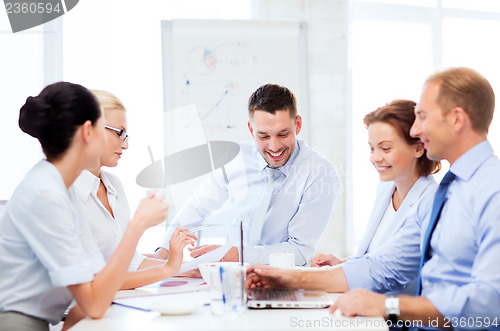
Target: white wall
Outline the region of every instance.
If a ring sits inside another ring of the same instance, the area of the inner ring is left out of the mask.
[[[346,250],[346,240],[350,235],[345,220],[349,218],[350,209],[348,207],[349,195],[351,191],[348,176],[350,175],[349,156],[350,151],[348,138],[350,123],[350,101],[348,86],[349,79],[347,39],[348,27],[348,0],[253,0],[253,19],[272,19],[297,20],[306,22],[309,26],[308,35],[308,53],[310,117],[303,120],[312,128],[310,145],[329,159],[336,165],[342,186],[336,201],[332,218],[324,234],[318,243],[317,252],[333,252],[340,256],[344,256],[353,250]]]
[[[380,58],[404,57],[391,50],[391,39],[383,50],[374,40],[373,52],[382,52],[373,57],[369,45],[362,51],[353,52],[347,42],[351,35],[351,18],[373,21],[375,17],[395,23],[399,21],[427,22],[434,27],[439,17],[425,8],[397,8],[416,0],[389,0],[393,5],[381,6],[370,1],[334,0],[144,0],[138,9],[132,1],[116,0],[84,0],[69,13],[53,22],[64,21],[63,47],[62,72],[50,69],[45,62],[52,55],[43,51],[43,34],[58,34],[57,30],[47,30],[48,25],[12,35],[5,12],[0,12],[0,149],[3,163],[0,174],[0,199],[8,199],[16,184],[42,155],[37,142],[19,130],[17,123],[19,109],[27,96],[37,94],[50,77],[60,76],[64,79],[80,83],[91,88],[108,89],[121,97],[129,110],[130,149],[115,170],[124,182],[133,209],[145,190],[135,185],[135,175],[150,162],[146,147],[151,144],[156,155],[162,155],[163,130],[160,25],[160,19],[186,18],[259,19],[305,21],[308,25],[309,116],[304,119],[311,134],[310,145],[331,160],[337,167],[343,187],[337,199],[332,219],[318,245],[318,251],[335,253],[344,256],[353,252],[353,165],[367,165],[366,171],[356,171],[356,179],[365,174],[376,182],[376,176],[370,172],[365,147],[353,146],[352,128],[361,126],[359,116],[375,108],[363,105],[359,111],[351,103],[351,81],[358,70],[369,88],[378,82],[379,74],[364,73],[364,69],[378,65]],[[495,88],[500,80],[496,62],[500,49],[495,42],[483,43],[476,35],[497,35],[500,30],[500,8],[491,12],[466,12],[462,10],[435,8],[436,12],[449,15],[442,26],[443,33],[433,32],[432,42],[409,49],[426,55],[417,59],[421,65],[465,65],[478,68],[490,80]],[[378,97],[375,107],[381,102],[389,101],[387,95],[397,92],[397,97],[417,98],[419,82],[428,74],[423,72],[403,80],[412,94],[403,96],[398,90],[380,83],[370,91]],[[373,195],[367,194],[356,209],[369,214]],[[489,135],[494,146],[500,146],[499,124],[494,124]],[[367,67],[360,69],[359,60],[351,72],[351,64],[362,55],[369,59]],[[372,100],[372,95],[353,91],[355,100],[366,99]],[[427,7],[435,6],[436,1],[426,0]],[[462,2],[470,7],[479,2]],[[371,186],[364,191],[374,192]],[[392,38],[387,34],[379,38]],[[356,197],[361,193],[357,186]],[[482,20],[472,20],[470,16]],[[443,4],[452,2],[443,0]]]
[[[63,30],[50,31],[56,46],[58,37],[62,40],[62,60],[60,66],[48,70],[43,62],[59,54],[42,53],[43,28],[35,28],[23,33],[11,34],[5,13],[0,14],[2,35],[0,40],[2,52],[2,87],[0,91],[0,128],[3,141],[0,152],[11,163],[3,166],[0,181],[3,185],[0,198],[6,200],[26,171],[42,156],[37,142],[21,132],[17,126],[18,111],[27,95],[37,95],[46,82],[45,76],[79,83],[89,88],[109,90],[119,96],[128,108],[130,147],[114,172],[123,180],[133,210],[146,191],[135,184],[135,175],[150,163],[146,147],[151,144],[156,155],[161,156],[163,149],[163,131],[160,25],[160,19],[185,18],[282,19],[308,22],[308,55],[310,116],[304,119],[311,132],[310,144],[333,162],[337,167],[343,186],[336,203],[332,220],[318,246],[319,251],[332,251],[344,256],[345,219],[349,219],[346,207],[346,173],[347,165],[346,130],[349,126],[347,87],[348,78],[347,63],[347,0],[211,0],[144,0],[139,8],[132,2],[120,0],[87,0],[80,2],[74,9],[55,21]],[[152,249],[154,238],[150,237],[144,250]],[[57,53],[61,50],[50,47],[49,51]],[[7,137],[12,137],[11,143],[7,143]]]
[[[8,200],[14,189],[29,170],[43,155],[37,140],[22,132],[18,126],[19,110],[29,95],[35,95],[39,93],[44,84],[43,69],[43,41],[44,31],[43,27],[36,27],[27,32],[20,32],[14,35],[12,34],[7,15],[4,10],[0,10],[0,156],[1,160],[0,171],[0,200]]]

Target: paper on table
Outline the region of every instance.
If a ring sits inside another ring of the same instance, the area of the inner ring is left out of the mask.
[[[132,290],[126,290],[118,291],[115,297],[115,301],[130,297],[140,297],[165,295],[203,291],[208,289],[208,285],[202,285],[205,281],[200,278],[178,277],[174,278],[170,278]]]
[[[160,308],[166,304],[164,303],[178,303],[180,306],[188,304],[197,304],[197,306],[204,305],[210,303],[210,293],[207,289],[206,291],[195,291],[180,293],[173,294],[166,296],[154,296],[132,297],[120,298],[119,300],[115,300],[115,303],[124,306],[132,308],[137,308],[143,310],[156,310],[155,308]]]
[[[190,261],[183,264],[182,265],[179,272],[176,275],[198,268],[198,264],[213,262],[217,262],[228,252],[231,247],[230,243],[220,247],[212,251],[198,257]]]
[[[149,290],[151,289],[156,290],[160,289],[164,292],[171,290],[186,289],[192,288],[200,285],[204,283],[204,280],[199,278],[181,277],[176,277],[174,278],[168,278],[158,282],[140,287],[137,289],[144,289]]]

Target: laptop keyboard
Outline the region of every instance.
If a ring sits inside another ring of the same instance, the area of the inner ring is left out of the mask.
[[[297,299],[296,294],[296,290],[292,289],[280,288],[252,288],[251,291],[250,298],[248,299],[263,301],[296,301]]]

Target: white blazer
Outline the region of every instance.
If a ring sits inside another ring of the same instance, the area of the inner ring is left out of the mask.
[[[376,198],[366,230],[357,250],[356,256],[361,256],[367,253],[368,248],[391,200],[395,189],[395,184],[392,182],[380,182],[378,185]],[[425,177],[421,177],[417,180],[408,193],[396,213],[393,223],[396,224],[392,233],[391,236],[399,231],[405,219],[409,214],[413,206],[424,196],[430,192],[434,192],[433,188],[437,187],[437,184],[432,175]]]

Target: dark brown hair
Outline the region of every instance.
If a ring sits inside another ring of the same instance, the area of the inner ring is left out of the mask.
[[[410,136],[410,130],[415,120],[415,114],[414,112],[416,103],[410,100],[394,100],[366,115],[363,121],[367,128],[373,123],[380,122],[389,124],[394,127],[403,139],[410,145],[422,144],[418,138],[414,138]],[[426,150],[418,160],[417,165],[419,176],[427,176],[436,173],[441,169],[441,165],[439,161],[432,161],[426,157]]]
[[[295,119],[297,115],[297,102],[293,93],[286,87],[275,84],[267,84],[258,88],[250,97],[248,103],[248,109],[250,118],[252,118],[253,114],[256,110],[265,111],[274,115],[276,111],[283,110],[288,110],[291,118]]]

